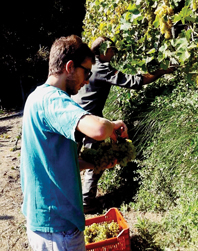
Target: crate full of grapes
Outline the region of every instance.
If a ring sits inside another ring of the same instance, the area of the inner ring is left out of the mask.
[[[84,234],[85,232],[85,236],[86,250],[89,251],[131,251],[130,242],[129,232],[129,228],[127,223],[117,208],[111,208],[106,214],[99,216],[87,219],[86,220],[86,224]]]

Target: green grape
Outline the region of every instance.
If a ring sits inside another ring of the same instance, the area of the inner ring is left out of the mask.
[[[111,221],[113,222],[94,223],[90,225],[85,227],[84,233],[85,239],[85,244],[91,243],[104,240],[110,238],[115,237],[119,234],[120,230],[119,224],[117,222]]]
[[[145,17],[147,18],[149,26],[151,26],[155,19],[155,16],[153,10],[149,5],[145,10]]]
[[[193,6],[193,10],[197,10],[198,6],[198,1],[196,0],[194,0],[193,3],[192,8]]]
[[[172,34],[171,31],[166,31],[165,34],[165,38],[168,39],[172,38]]]
[[[155,13],[159,19],[160,26],[160,30],[161,34],[165,34],[165,38],[168,39],[172,38],[172,36],[171,29],[173,25],[171,20],[170,18],[174,13],[172,8],[165,4],[163,4],[156,9]],[[168,18],[168,21],[165,21],[165,17]]]
[[[133,145],[131,140],[127,139],[121,139],[117,141],[119,142],[104,142],[99,145],[98,149],[92,149],[84,148],[81,153],[81,158],[88,162],[92,163],[94,166],[94,173],[98,173],[102,170],[106,169],[111,163],[112,166],[115,162],[116,159],[118,161],[116,162],[122,166],[126,166],[128,162],[129,162],[135,159],[136,155],[136,151],[134,145]]]
[[[117,156],[117,163],[121,165],[122,166],[126,166],[129,161],[134,160],[136,156],[135,149],[134,145],[133,145],[131,140],[127,139],[126,140],[119,143],[118,144],[118,149],[116,150]]]

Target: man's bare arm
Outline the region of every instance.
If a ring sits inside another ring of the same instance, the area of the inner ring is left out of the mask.
[[[173,67],[171,67],[166,70],[161,69],[154,71],[156,72],[145,74],[143,76],[143,85],[148,84],[154,81],[155,81],[165,74],[169,74],[174,72],[175,68]]]
[[[114,121],[110,121],[104,118],[89,114],[82,117],[79,121],[77,126],[77,130],[78,130],[89,137],[94,139],[100,141],[104,140],[109,137],[113,139],[115,141],[117,140],[117,136],[116,131],[122,128],[120,137],[127,138],[128,136],[127,127],[123,121],[122,120]]]
[[[84,161],[84,160],[79,158],[79,165],[80,171],[87,169],[94,169],[94,165],[88,162]]]

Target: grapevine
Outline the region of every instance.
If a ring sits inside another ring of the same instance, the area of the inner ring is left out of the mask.
[[[120,229],[119,228],[119,224],[113,221],[109,223],[108,222],[100,223],[94,223],[90,225],[85,227],[84,233],[85,239],[85,244],[91,243],[104,240],[109,238],[116,237],[119,233]]]
[[[108,165],[113,164],[117,159],[117,164],[120,164],[120,166],[126,166],[128,162],[134,160],[136,156],[135,149],[134,145],[133,145],[131,140],[127,139],[121,139],[117,141],[119,142],[104,142],[99,145],[98,149],[96,149],[84,148],[81,153],[81,158],[88,162],[92,163],[94,166],[94,173],[98,173],[102,170],[106,169]]]
[[[174,13],[172,8],[165,4],[163,4],[156,9],[155,13],[157,18],[159,19],[160,29],[161,34],[164,34],[166,39],[168,39],[172,38],[171,27],[172,29],[173,24],[170,18]]]

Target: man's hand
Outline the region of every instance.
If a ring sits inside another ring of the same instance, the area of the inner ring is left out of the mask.
[[[114,126],[114,128],[112,134],[110,136],[111,139],[116,142],[118,137],[119,136],[123,138],[128,138],[128,130],[126,124],[121,120],[117,120],[119,121],[114,121],[112,122]]]
[[[166,70],[163,70],[166,72],[163,74],[168,74],[173,73],[176,69],[177,67],[172,66]]]
[[[117,158],[113,163],[109,164],[106,168],[107,169],[113,168],[117,163]]]
[[[159,69],[152,73],[143,74],[143,85],[148,84],[155,81],[161,77],[165,74],[169,74],[173,73],[176,69],[176,67],[173,66],[169,67],[169,68],[165,70],[163,69]]]
[[[78,159],[79,161],[79,167],[80,171],[87,169],[94,169],[94,165],[91,163],[84,160],[80,158]]]

